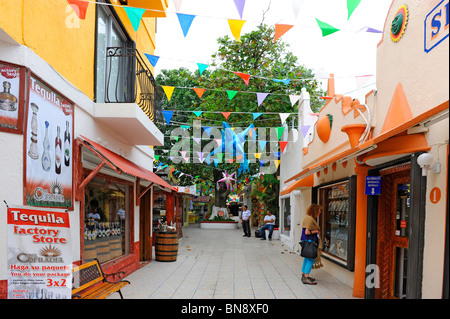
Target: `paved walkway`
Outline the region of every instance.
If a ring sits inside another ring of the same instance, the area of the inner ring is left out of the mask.
[[[254,237],[243,237],[242,229],[234,230],[214,230],[200,229],[198,223],[183,228],[184,238],[180,239],[178,255],[176,262],[163,262],[153,261],[125,278],[131,281],[131,285],[127,285],[122,290],[125,299],[254,299],[322,299],[329,298],[336,299],[343,298],[347,299],[352,298],[352,289],[323,270],[313,270],[311,274],[315,277],[318,282],[316,286],[304,285],[301,281],[301,269],[302,257],[288,249],[280,240],[264,241]],[[118,298],[118,294],[113,294],[110,298]]]

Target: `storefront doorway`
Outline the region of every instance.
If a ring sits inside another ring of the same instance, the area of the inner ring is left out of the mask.
[[[151,211],[152,201],[152,191],[150,190],[145,193],[140,200],[139,212],[140,224],[140,243],[139,247],[140,253],[140,262],[144,262],[152,260],[152,243],[151,230],[153,222],[152,221]]]
[[[381,169],[382,182],[381,187],[383,191],[379,197],[378,206],[377,245],[377,264],[379,268],[380,287],[376,291],[374,296],[378,299],[388,299],[395,298],[402,299],[406,298],[408,266],[409,229],[411,204],[410,197],[410,163],[382,170]]]

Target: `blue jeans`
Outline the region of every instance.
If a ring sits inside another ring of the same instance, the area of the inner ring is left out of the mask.
[[[315,259],[305,258],[303,260],[302,273],[307,274],[309,274],[314,264]]]
[[[265,230],[268,229],[269,229],[269,234],[268,236],[270,240],[272,237],[273,230],[275,225],[267,224],[266,224],[264,225],[260,228],[260,232],[262,239],[265,239]]]

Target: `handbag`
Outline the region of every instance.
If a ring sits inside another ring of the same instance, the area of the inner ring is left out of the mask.
[[[317,257],[318,243],[310,240],[311,239],[305,241],[301,241],[300,243],[301,247],[301,253],[300,255],[305,258],[314,259]]]
[[[260,238],[261,237],[260,232],[260,230],[258,229],[256,230],[255,231],[255,236],[256,238]]]

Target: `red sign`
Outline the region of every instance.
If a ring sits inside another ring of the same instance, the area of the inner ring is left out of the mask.
[[[440,201],[441,197],[441,191],[438,187],[434,187],[430,192],[430,201],[434,204],[438,203]]]
[[[400,223],[400,227],[402,228],[406,228],[407,226],[407,221],[403,220],[401,220]]]

